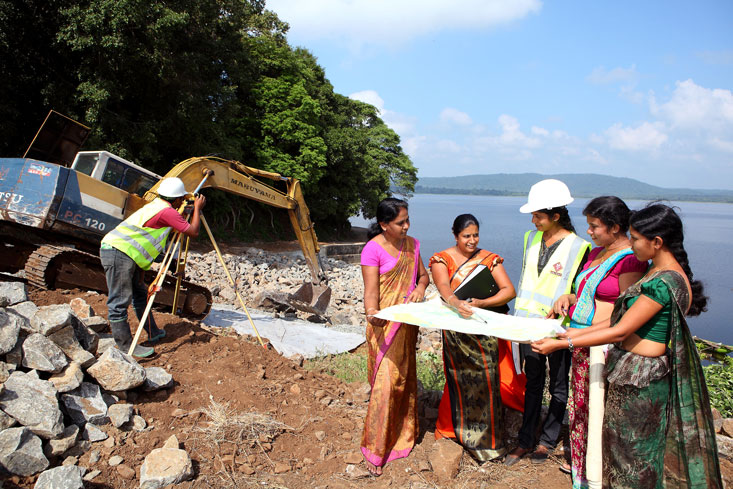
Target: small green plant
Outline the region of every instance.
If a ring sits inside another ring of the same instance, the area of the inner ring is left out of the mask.
[[[703,368],[710,398],[711,406],[716,408],[724,418],[733,417],[733,358],[727,356],[720,364],[710,365]]]
[[[422,384],[424,389],[429,391],[434,390],[442,391],[444,387],[445,382],[442,358],[435,353],[423,351],[417,353],[417,375],[418,379]]]

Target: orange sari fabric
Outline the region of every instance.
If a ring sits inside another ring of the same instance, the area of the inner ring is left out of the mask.
[[[418,327],[390,321],[385,327],[376,327],[367,322],[366,335],[368,347],[368,360],[367,371],[372,389],[364,426],[361,444],[362,453],[367,460],[376,466],[381,466],[394,459],[406,457],[412,449],[418,434],[416,356]],[[390,270],[380,275],[380,294],[379,309],[402,303],[415,287],[419,263],[419,248],[409,236],[405,241],[396,265]]]

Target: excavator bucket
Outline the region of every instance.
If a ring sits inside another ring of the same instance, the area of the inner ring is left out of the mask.
[[[288,300],[289,305],[297,309],[319,315],[324,315],[329,305],[332,291],[330,287],[323,285],[316,285],[310,282],[306,282],[295,292],[289,295]]]

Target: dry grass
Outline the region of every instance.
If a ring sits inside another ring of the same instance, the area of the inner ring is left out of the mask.
[[[192,487],[201,488],[210,487],[240,489],[259,487],[280,487],[268,480],[270,475],[262,468],[275,465],[267,454],[268,448],[264,446],[286,431],[294,431],[291,427],[267,415],[255,412],[238,412],[230,407],[229,403],[216,401],[210,396],[210,405],[200,410],[206,421],[193,428],[194,442],[192,449],[198,453],[202,464],[211,464],[214,473],[200,473]],[[255,475],[246,475],[238,470],[245,464],[253,468],[260,468]]]

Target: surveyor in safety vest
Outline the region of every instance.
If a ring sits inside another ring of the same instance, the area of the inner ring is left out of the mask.
[[[570,292],[574,278],[580,269],[590,248],[590,244],[576,235],[566,206],[574,201],[567,186],[559,180],[548,179],[539,182],[531,187],[527,203],[520,208],[520,213],[532,213],[532,222],[537,229],[525,233],[522,272],[517,289],[514,316],[546,318],[558,297]],[[518,436],[519,445],[505,459],[506,465],[512,465],[534,450],[530,457],[534,463],[543,463],[557,444],[568,400],[568,378],[571,358],[567,350],[561,350],[546,356],[533,352],[530,345],[520,345],[513,343],[511,348],[515,354],[520,346],[526,375],[523,421]],[[550,371],[549,388],[551,398],[548,414],[543,424],[538,447],[535,436],[540,420],[543,392],[548,362]]]
[[[193,210],[190,225],[176,209],[182,205],[187,194],[182,180],[178,178],[165,178],[160,182],[157,198],[132,214],[104,237],[101,244],[100,257],[105,271],[108,290],[108,316],[111,331],[118,348],[127,354],[132,342],[132,338],[128,320],[128,307],[131,302],[139,320],[144,313],[147,301],[147,289],[144,283],[144,272],[164,249],[168,235],[172,229],[187,236],[194,237],[198,235],[200,223],[200,212],[205,204],[205,198],[199,194],[194,201]],[[151,313],[148,322],[148,342],[158,341],[165,336],[165,332],[157,327]],[[148,357],[154,352],[153,347],[135,346],[133,355],[137,357]]]

